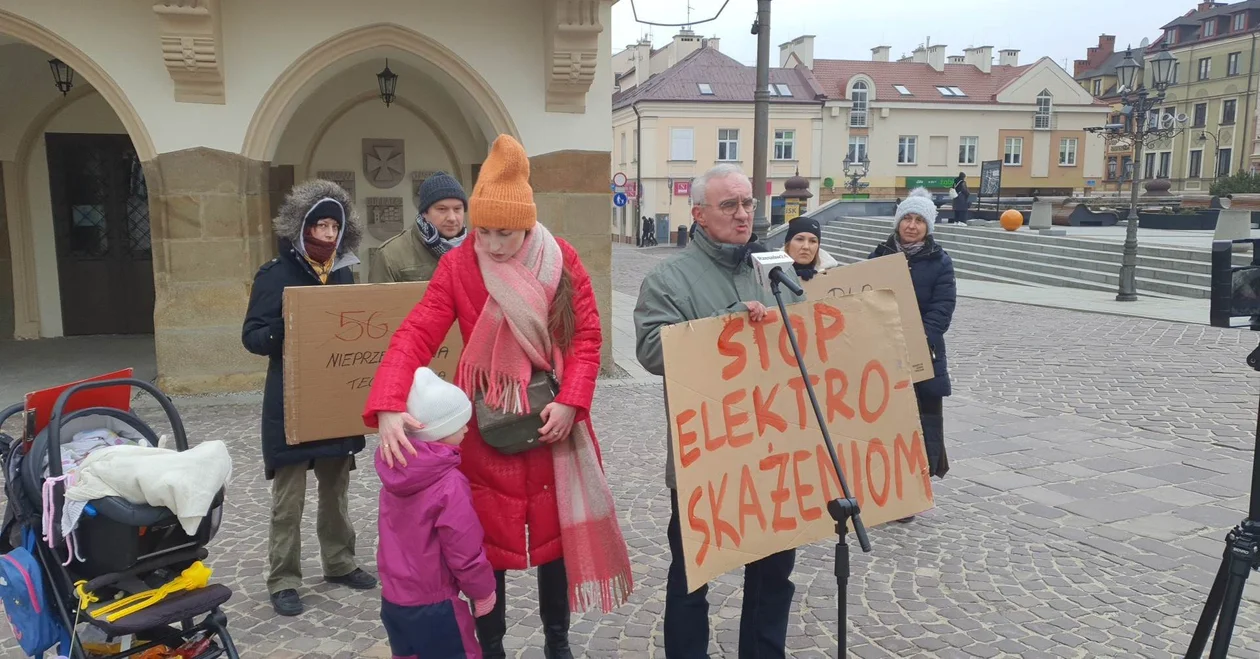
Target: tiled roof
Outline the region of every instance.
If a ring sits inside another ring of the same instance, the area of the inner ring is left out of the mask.
[[[613,110],[619,109],[640,101],[717,102],[753,102],[756,85],[756,69],[742,64],[713,48],[706,47],[698,49],[665,71],[651,77],[646,83],[613,95]],[[778,104],[800,104],[819,103],[822,91],[804,66],[793,69],[775,68],[770,69],[770,83],[788,85],[792,96],[771,96],[771,102]],[[699,84],[707,84],[713,93],[708,95],[701,93]]]
[[[1167,29],[1178,26],[1198,26],[1201,22],[1210,18],[1230,15],[1244,10],[1260,10],[1260,0],[1244,0],[1246,1],[1227,4],[1203,11],[1193,10],[1163,26],[1162,29]]]
[[[1075,78],[1079,80],[1103,76],[1115,75],[1117,66],[1122,62],[1126,54],[1126,50],[1118,50],[1107,58],[1098,68],[1084,72]],[[1132,56],[1141,68],[1144,64],[1144,60],[1145,48],[1138,47],[1132,49]]]
[[[838,99],[847,98],[846,92],[850,79],[859,74],[866,74],[875,82],[875,100],[892,102],[897,100],[962,104],[971,103],[992,103],[1002,89],[1034,65],[1014,66],[994,65],[987,75],[971,64],[944,64],[944,71],[936,71],[929,63],[913,62],[885,62],[854,60],[815,60],[813,72],[826,96]],[[944,96],[937,90],[938,86],[958,87],[965,93],[966,97]],[[902,85],[912,93],[908,96],[902,95],[893,85]]]

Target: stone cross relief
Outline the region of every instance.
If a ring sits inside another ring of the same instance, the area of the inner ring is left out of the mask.
[[[402,182],[405,172],[404,140],[400,139],[364,138],[362,142],[363,168],[364,176],[370,184],[379,189],[390,189]]]

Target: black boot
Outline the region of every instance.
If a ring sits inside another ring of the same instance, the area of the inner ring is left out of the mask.
[[[538,567],[539,604],[545,640],[544,657],[548,659],[573,659],[568,638],[570,615],[567,578],[563,558]]]
[[[505,583],[505,572],[496,571],[496,603],[491,613],[475,619],[476,634],[481,647],[484,659],[506,659],[506,654],[503,644],[503,639],[506,632]]]
[[[931,477],[943,478],[949,469],[948,460],[944,443],[944,429],[943,416],[939,414],[921,414],[921,424],[923,429],[925,449],[927,455]]]

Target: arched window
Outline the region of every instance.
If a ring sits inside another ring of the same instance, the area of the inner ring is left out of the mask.
[[[1052,129],[1052,118],[1053,100],[1052,96],[1048,90],[1044,90],[1037,96],[1036,103],[1037,107],[1034,124],[1034,129],[1047,130]]]
[[[869,91],[866,81],[858,81],[853,84],[850,99],[852,103],[852,108],[850,114],[850,127],[868,127]]]

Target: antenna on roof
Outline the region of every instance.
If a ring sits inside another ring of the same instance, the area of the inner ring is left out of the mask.
[[[679,24],[650,21],[640,17],[637,11],[636,0],[630,0],[633,17],[636,22],[648,25],[662,27],[678,27],[691,29],[696,24],[712,22],[718,19],[731,0],[723,0],[721,5],[712,17],[701,20],[692,20],[690,15],[692,8],[688,3],[688,11],[687,22]]]
[[[686,12],[687,24],[683,29],[692,29],[690,24],[691,20],[691,15],[693,8],[691,4],[690,0],[687,1],[686,8]]]

